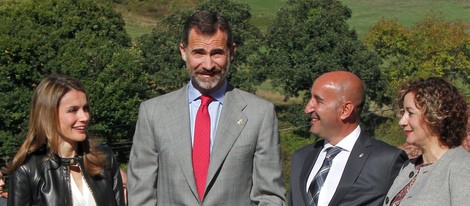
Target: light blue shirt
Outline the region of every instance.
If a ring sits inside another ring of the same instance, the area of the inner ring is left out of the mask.
[[[212,149],[217,128],[218,122],[222,108],[224,100],[224,96],[227,89],[227,81],[226,80],[222,86],[219,89],[209,95],[213,98],[213,99],[208,108],[211,122],[210,145],[210,150],[212,153]],[[200,97],[202,94],[193,86],[191,80],[188,85],[188,100],[190,116],[191,134],[191,139],[194,143],[194,132],[196,115],[198,110],[201,103]]]

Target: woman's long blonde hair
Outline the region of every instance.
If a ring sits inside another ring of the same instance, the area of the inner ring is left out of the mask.
[[[58,117],[58,110],[62,97],[71,90],[76,90],[87,94],[83,84],[78,80],[65,75],[52,75],[43,79],[37,87],[33,95],[31,104],[29,124],[29,129],[26,138],[10,164],[6,168],[6,173],[11,173],[23,164],[28,155],[38,150],[45,145],[49,154],[49,158],[58,153],[59,149],[59,143],[62,138],[60,129],[60,125]],[[87,136],[85,141],[78,143],[78,150],[82,152],[83,156],[85,170],[92,176],[96,176],[102,172],[106,166],[106,154],[98,148],[96,144],[92,143]]]

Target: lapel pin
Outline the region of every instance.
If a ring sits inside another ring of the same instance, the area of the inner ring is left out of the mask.
[[[242,118],[241,120],[240,118],[237,122],[238,125],[241,125],[243,122]]]
[[[364,155],[364,153],[361,153],[359,156],[359,158],[363,157]]]

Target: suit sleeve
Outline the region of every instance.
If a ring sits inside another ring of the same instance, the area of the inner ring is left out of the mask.
[[[270,106],[265,113],[259,134],[253,164],[254,164],[253,171],[253,188],[251,192],[251,201],[257,205],[276,205],[281,206],[286,204],[285,199],[285,184],[282,175],[282,166],[280,150],[281,150],[277,124],[278,124],[276,115],[274,110],[274,106],[271,103]]]
[[[140,106],[140,107],[132,146],[128,168],[128,206],[157,205],[157,197],[156,193],[157,189],[158,161],[159,155],[157,151],[148,115],[148,111],[144,102]]]
[[[293,206],[292,194],[292,190],[289,190],[287,200],[288,198],[288,202],[287,205],[289,206]]]
[[[469,205],[468,195],[470,194],[470,187],[467,182],[470,182],[470,160],[466,155],[465,158],[461,158],[460,162],[456,164],[451,164],[451,171],[449,177],[449,184],[448,182],[450,188],[448,192],[450,196],[450,205]]]
[[[392,185],[395,179],[399,173],[403,166],[406,160],[407,161],[408,160],[408,156],[403,150],[399,149],[395,154],[393,161],[392,160],[387,183],[387,188],[390,188]]]
[[[109,158],[108,156],[110,163],[110,167],[109,169],[112,176],[113,191],[116,203],[117,206],[125,206],[125,199],[124,195],[122,178],[119,167],[119,163],[116,159],[111,149],[108,149],[107,154],[108,152]]]
[[[31,184],[30,179],[28,174],[31,173],[25,168],[27,167],[20,166],[11,174],[9,178],[8,199],[8,205],[13,206],[18,206],[31,205],[33,201],[33,199],[32,192],[33,188]]]

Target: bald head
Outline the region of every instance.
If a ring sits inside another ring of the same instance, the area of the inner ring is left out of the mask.
[[[311,98],[306,105],[304,112],[311,117],[311,125],[310,132],[317,136],[325,139],[334,145],[338,143],[349,134],[356,129],[360,121],[360,114],[362,109],[364,93],[364,87],[360,78],[350,72],[342,71],[336,71],[323,74],[315,80],[311,89]]]
[[[315,80],[314,84],[322,85],[330,89],[335,92],[339,102],[337,103],[341,104],[348,101],[352,102],[356,109],[358,116],[362,110],[363,105],[365,96],[364,91],[364,86],[362,81],[359,77],[352,73],[347,71],[333,71],[321,75]]]

